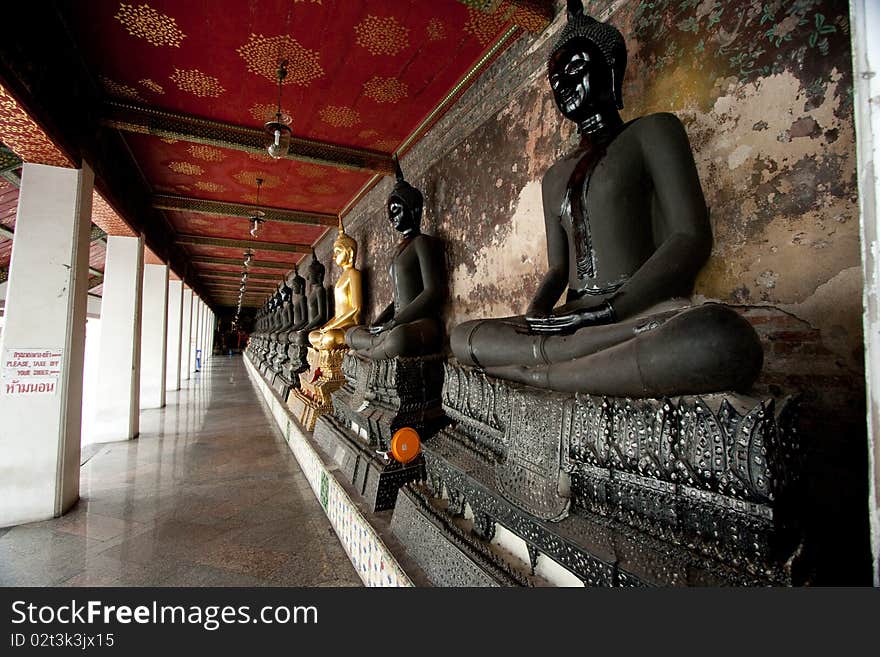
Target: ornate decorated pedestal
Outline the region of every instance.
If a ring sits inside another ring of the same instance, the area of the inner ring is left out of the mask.
[[[279,394],[284,401],[288,401],[291,391],[300,388],[300,374],[308,368],[308,363],[307,359],[308,351],[307,347],[295,343],[291,340],[286,351],[287,357],[283,362],[279,371],[275,376],[272,383],[273,387]]]
[[[316,350],[309,347],[307,359],[310,368],[299,375],[300,386],[290,394],[287,404],[302,427],[308,431],[313,431],[317,418],[332,411],[333,407],[331,393],[343,385],[345,380],[342,370],[342,360],[349,349],[345,347],[331,350]]]
[[[421,457],[407,463],[402,463],[383,455],[388,454],[395,431],[407,426],[417,431],[422,441],[434,434],[445,422],[440,397],[443,378],[443,357],[438,355],[380,360],[365,359],[350,353],[344,357],[343,366],[346,382],[333,396],[333,413],[320,418],[315,426],[314,438],[326,453],[336,461],[347,480],[354,485],[373,511],[393,508],[399,487],[407,482],[424,478],[424,465]]]
[[[442,407],[453,422],[423,447],[427,477],[425,484],[410,484],[400,494],[391,527],[435,584],[482,583],[485,579],[528,578],[554,561],[587,585],[694,584],[727,585],[791,584],[791,563],[800,541],[799,529],[788,508],[798,469],[793,403],[757,400],[730,393],[670,399],[630,399],[554,393],[491,378],[476,370],[451,363],[446,365]],[[490,544],[499,526],[528,550],[531,572],[517,572]]]

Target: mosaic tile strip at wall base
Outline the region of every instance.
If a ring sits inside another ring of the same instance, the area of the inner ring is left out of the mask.
[[[260,375],[248,357],[244,356],[246,367],[253,381],[267,403],[288,445],[301,467],[358,574],[366,586],[385,586],[390,587],[413,586],[411,581],[378,535],[337,481],[334,474],[326,467],[288,411],[286,407]]]

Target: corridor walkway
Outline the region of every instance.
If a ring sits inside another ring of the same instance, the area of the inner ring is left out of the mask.
[[[138,440],[100,445],[81,469],[81,500],[65,517],[0,530],[0,586],[38,586],[360,586],[360,581],[296,462],[248,378],[242,359],[217,356],[178,393],[168,393],[167,408],[141,412],[141,433]]]

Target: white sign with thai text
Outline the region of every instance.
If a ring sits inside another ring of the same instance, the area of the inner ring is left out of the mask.
[[[59,379],[63,357],[63,349],[15,348],[6,347],[2,363],[2,377],[0,377],[0,393],[8,395],[57,394]]]

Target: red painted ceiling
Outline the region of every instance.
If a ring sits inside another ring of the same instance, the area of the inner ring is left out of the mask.
[[[457,0],[174,0],[91,0],[77,4],[71,19],[74,36],[106,96],[237,125],[259,127],[274,115],[277,92],[275,72],[280,57],[289,59],[289,73],[282,90],[282,104],[295,136],[389,153],[396,150],[510,26],[500,10],[492,14],[467,7]],[[250,154],[234,150],[128,133],[124,134],[133,155],[155,193],[246,203],[256,203],[256,177],[264,180],[259,203],[276,207],[339,214],[373,177],[371,173]],[[248,240],[248,221],[180,212],[164,213],[177,232]],[[286,243],[315,244],[327,228],[306,225],[268,222],[260,230],[259,239]],[[188,245],[189,254],[241,258],[243,249]],[[293,263],[300,255],[257,250],[256,259]]]

